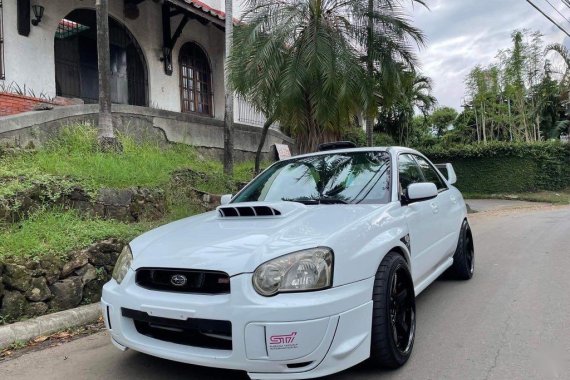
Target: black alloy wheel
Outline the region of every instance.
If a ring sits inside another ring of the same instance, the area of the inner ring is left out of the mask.
[[[404,355],[408,353],[411,349],[415,334],[415,313],[414,296],[409,290],[410,286],[407,274],[407,270],[404,266],[400,266],[392,275],[390,293],[390,318],[393,340],[400,353]]]
[[[413,347],[416,329],[416,320],[415,297],[413,282],[407,262],[398,252],[390,252],[384,258],[376,274],[373,293],[373,308],[372,331],[370,364],[378,367],[394,369],[402,366],[410,357]]]

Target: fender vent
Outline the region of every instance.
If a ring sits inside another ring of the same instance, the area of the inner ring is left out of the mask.
[[[238,206],[236,207],[219,207],[218,210],[221,217],[256,217],[273,216],[277,216],[282,215],[280,211],[271,207],[265,206]]]

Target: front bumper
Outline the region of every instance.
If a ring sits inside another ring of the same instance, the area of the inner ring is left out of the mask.
[[[247,371],[251,379],[298,379],[319,377],[344,370],[368,358],[370,353],[370,331],[371,327],[373,278],[317,292],[282,294],[272,297],[262,297],[255,292],[251,284],[251,274],[238,275],[231,278],[231,294],[215,295],[186,294],[154,291],[141,288],[134,283],[134,272],[130,272],[120,286],[113,280],[104,286],[101,303],[105,322],[115,345],[120,348],[129,348],[158,357],[191,364]],[[153,338],[138,332],[133,320],[123,316],[122,308],[146,312],[149,316],[181,320],[190,318],[231,321],[232,349],[214,349],[179,344]]]

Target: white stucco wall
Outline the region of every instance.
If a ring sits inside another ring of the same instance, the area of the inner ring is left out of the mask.
[[[112,0],[110,4],[110,15],[125,25],[137,40],[143,50],[149,73],[149,103],[152,107],[179,112],[181,108],[180,102],[178,56],[180,48],[185,42],[194,41],[204,48],[210,59],[212,71],[214,98],[214,113],[216,118],[222,119],[224,111],[223,78],[224,33],[211,24],[205,26],[193,19],[188,23],[173,50],[174,74],[168,77],[164,72],[164,66],[160,59],[162,52],[161,4],[148,0],[140,4],[140,17],[136,20],[125,19],[123,15],[123,1]],[[94,9],[94,0],[32,0],[32,4],[41,4],[46,8],[42,22],[37,26],[31,26],[31,33],[27,38],[17,33],[16,0],[4,0],[5,84],[13,82],[31,89],[38,95],[42,92],[48,96],[55,96],[54,37],[59,21],[74,9],[83,8]],[[176,29],[181,16],[172,19],[172,34]],[[221,0],[206,0],[205,3],[216,6]]]

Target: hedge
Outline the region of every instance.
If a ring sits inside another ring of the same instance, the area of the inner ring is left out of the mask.
[[[458,177],[457,187],[464,192],[485,194],[527,192],[546,190],[559,190],[570,188],[570,145],[557,142],[520,143],[505,143],[495,142],[484,145],[465,145],[449,147],[436,146],[418,149],[435,163],[452,163]]]

